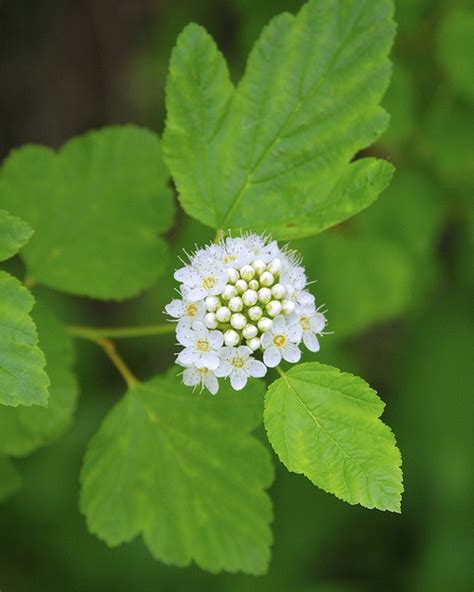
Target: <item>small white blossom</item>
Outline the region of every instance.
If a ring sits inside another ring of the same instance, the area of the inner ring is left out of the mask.
[[[168,304],[165,308],[166,313],[178,321],[177,329],[177,333],[191,328],[193,322],[203,319],[205,312],[205,307],[203,301],[192,302],[186,299],[181,300],[175,299]]]
[[[229,378],[232,388],[239,390],[245,387],[249,377],[263,377],[268,367],[275,367],[283,360],[290,363],[297,363],[301,356],[300,346],[303,342],[309,351],[319,351],[318,336],[322,334],[326,323],[324,315],[316,309],[314,296],[306,289],[307,277],[297,254],[262,236],[248,234],[237,238],[229,237],[219,244],[208,245],[189,256],[189,263],[175,272],[174,278],[180,282],[181,299],[174,299],[164,310],[177,322],[176,337],[183,348],[177,356],[177,363],[185,367],[182,381],[188,386],[205,388],[214,394],[219,390],[219,378]]]
[[[298,346],[301,340],[302,332],[301,327],[295,323],[288,323],[282,315],[275,319],[270,330],[263,334],[261,341],[264,349],[263,361],[269,367],[274,367],[278,366],[282,358],[291,363],[295,363],[299,361],[301,357],[301,352]]]
[[[179,354],[177,358],[177,363],[184,366],[189,366],[194,365],[198,368],[207,368],[214,371],[219,365],[219,358],[217,352],[222,346],[224,340],[221,331],[210,331],[202,322],[196,322],[190,329],[182,331],[180,335],[177,335],[180,344],[185,347]]]
[[[193,366],[185,369],[183,373],[183,383],[187,386],[195,387],[199,385],[201,386],[201,390],[205,387],[213,395],[217,394],[219,387],[219,383],[217,378],[213,372],[207,368],[198,368]]]
[[[244,388],[247,382],[249,377],[253,377],[260,378],[266,375],[267,368],[263,363],[251,357],[252,351],[249,347],[241,346],[237,348],[233,347],[224,347],[219,353],[221,361],[219,366],[215,371],[216,377],[230,377],[231,386],[235,390],[240,390]]]

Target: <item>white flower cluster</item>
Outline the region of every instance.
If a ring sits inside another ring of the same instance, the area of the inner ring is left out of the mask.
[[[292,363],[299,362],[301,355],[299,347],[302,341],[311,352],[319,351],[318,335],[322,334],[326,323],[325,315],[316,308],[314,297],[306,290],[307,278],[296,254],[261,236],[251,234],[236,238],[228,237],[220,244],[209,245],[189,257],[189,263],[175,272],[174,278],[181,283],[179,291],[181,297],[166,305],[165,312],[177,321],[176,336],[183,348],[177,358],[177,363],[185,367],[182,381],[187,385],[205,387],[214,395],[219,389],[218,378],[228,378],[235,391],[244,388],[249,377],[264,377],[268,367],[276,367],[283,360]]]

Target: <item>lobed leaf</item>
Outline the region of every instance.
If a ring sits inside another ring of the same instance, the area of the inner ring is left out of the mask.
[[[33,232],[31,228],[26,223],[2,210],[0,210],[0,262],[8,259],[17,253],[22,246],[29,240]]]
[[[173,209],[171,194],[167,184],[167,173],[161,157],[161,147],[157,136],[149,131],[132,126],[121,126],[91,132],[67,142],[57,154],[45,147],[26,146],[12,153],[6,161],[0,175],[0,205],[25,219],[35,230],[34,236],[21,253],[29,273],[39,283],[70,293],[105,299],[120,299],[133,296],[153,283],[166,266],[166,245],[157,235],[168,229],[172,221]]]
[[[271,533],[269,526],[272,514],[270,501],[265,491],[272,481],[273,471],[267,450],[250,433],[260,421],[263,386],[256,382],[239,395],[226,386],[215,398],[191,393],[174,373],[164,377],[157,377],[130,390],[125,397],[109,414],[88,447],[81,476],[82,487],[80,506],[87,519],[89,529],[111,546],[130,541],[141,534],[154,557],[168,564],[184,566],[194,561],[202,568],[214,572],[223,570],[260,574],[266,571],[270,555]]]
[[[306,363],[292,369],[269,387],[265,401],[264,421],[269,440],[282,462],[290,471],[304,474],[317,486],[351,504],[360,504],[365,507],[400,512],[400,503],[402,490],[401,457],[391,430],[379,418],[385,406],[372,389],[361,379],[332,367],[316,363]]]
[[[51,383],[47,408],[35,406],[31,407],[0,407],[0,432],[2,436],[0,442],[0,454],[15,456],[24,456],[59,437],[68,428],[75,410],[78,392],[77,381],[73,372],[74,353],[72,339],[66,332],[63,326],[45,305],[36,305],[32,316],[37,327],[39,338],[39,344],[46,357],[47,370]]]
[[[21,405],[46,405],[48,397],[48,388],[50,381],[44,369],[46,361],[44,355],[38,346],[38,337],[35,325],[29,314],[34,304],[34,298],[27,289],[23,287],[19,281],[7,273],[0,271],[0,404],[14,406]]]
[[[164,156],[176,182],[184,210],[211,227],[238,230],[271,231],[275,238],[294,238],[314,234],[347,218],[370,204],[389,182],[393,167],[385,161],[366,159],[350,164],[356,154],[374,142],[386,127],[388,116],[379,104],[390,78],[389,51],[393,40],[392,1],[310,0],[296,16],[285,13],[273,19],[263,32],[250,55],[245,74],[229,101],[232,90],[223,59],[206,33],[194,25],[184,30],[173,53],[167,88],[167,124],[164,137]],[[194,173],[185,179],[188,168]]]

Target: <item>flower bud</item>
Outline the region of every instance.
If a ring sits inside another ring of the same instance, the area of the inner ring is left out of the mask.
[[[258,295],[259,301],[264,304],[268,303],[271,300],[272,294],[270,289],[266,287],[259,289]]]
[[[243,303],[247,306],[254,306],[258,301],[258,294],[256,291],[252,290],[247,290],[242,296]]]
[[[281,313],[282,309],[282,305],[280,301],[276,300],[271,300],[266,306],[266,310],[270,317],[275,317]]]
[[[245,316],[240,313],[236,313],[232,315],[230,319],[230,323],[233,328],[238,330],[242,330],[246,325],[247,324],[247,320]]]
[[[248,289],[258,291],[260,287],[259,281],[254,279],[249,282],[248,283]]]
[[[252,306],[248,311],[248,315],[251,320],[256,321],[257,321],[262,317],[263,313],[262,308],[258,306]]]
[[[278,275],[281,271],[282,267],[282,263],[280,259],[279,258],[275,258],[268,266],[268,270],[274,275]]]
[[[280,300],[284,298],[286,294],[286,288],[282,284],[278,283],[271,288],[273,298]]]
[[[236,289],[238,294],[242,294],[243,293],[247,290],[248,286],[247,282],[246,281],[242,279],[238,279],[235,284]]]
[[[234,330],[230,329],[225,332],[224,337],[224,341],[225,345],[229,347],[233,347],[238,345],[240,341],[240,337],[238,333]]]
[[[235,284],[239,278],[239,273],[236,269],[232,268],[228,268],[227,270],[228,276],[228,281],[233,284]]]
[[[241,278],[247,281],[251,281],[254,277],[256,272],[254,268],[250,265],[245,265],[241,268],[240,272]]]
[[[225,300],[229,300],[235,296],[237,295],[237,291],[234,285],[227,284],[224,289],[221,296]]]
[[[254,268],[256,274],[259,275],[265,271],[266,270],[266,266],[265,262],[259,259],[257,259],[252,263],[252,267]]]
[[[257,336],[258,332],[258,330],[256,326],[255,325],[247,324],[242,331],[242,336],[246,339],[251,339]]]
[[[210,329],[216,329],[218,326],[218,321],[214,312],[209,312],[205,315],[204,322],[205,326]]]
[[[275,280],[275,279],[272,273],[268,271],[264,271],[260,276],[260,284],[265,287],[269,287],[273,285]]]
[[[237,296],[236,296],[232,298],[231,298],[228,304],[229,309],[233,312],[238,312],[242,311],[243,307],[243,303],[241,298]]]
[[[219,322],[224,323],[228,322],[230,320],[231,316],[231,312],[229,308],[225,306],[221,306],[223,307],[218,308],[216,312],[216,317]]]
[[[259,349],[261,344],[260,340],[258,337],[254,337],[246,342],[247,346],[253,351],[255,351]]]
[[[267,317],[262,317],[258,322],[258,328],[263,332],[267,331],[271,329],[273,325],[273,320]]]
[[[292,300],[286,300],[282,302],[282,310],[284,314],[292,314],[295,310],[295,304]]]
[[[205,304],[207,311],[211,312],[215,312],[220,305],[220,300],[215,296],[210,296],[205,299]]]

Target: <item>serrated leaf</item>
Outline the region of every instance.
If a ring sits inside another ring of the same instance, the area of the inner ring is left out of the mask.
[[[21,477],[12,463],[6,458],[0,456],[0,502],[5,500],[17,491],[21,486]]]
[[[26,223],[19,219],[0,209],[0,261],[3,261],[15,255],[24,244],[28,241],[31,236],[33,231]]]
[[[39,283],[70,293],[105,299],[120,299],[133,296],[153,283],[164,269],[166,262],[165,242],[157,236],[171,225],[173,210],[171,194],[167,184],[167,173],[161,158],[159,138],[152,132],[132,126],[106,128],[85,134],[66,143],[57,154],[45,147],[27,146],[12,153],[6,161],[0,175],[0,205],[25,219],[35,229],[35,234],[21,253],[29,273]]]
[[[219,199],[217,182],[218,168],[216,164],[215,136],[221,125],[233,93],[226,62],[212,39],[202,27],[191,22],[178,37],[176,46],[171,57],[166,88],[166,98],[168,109],[165,131],[163,137],[163,151],[168,165],[172,168],[174,179],[180,190],[182,207],[191,215],[197,205],[204,214],[206,224],[217,227],[218,219],[215,202]]]
[[[269,560],[271,505],[265,490],[271,483],[273,474],[268,452],[250,433],[260,421],[264,385],[256,382],[239,396],[226,385],[215,398],[194,393],[180,383],[175,373],[166,377],[158,377],[129,391],[123,400],[115,406],[88,447],[81,476],[81,511],[86,515],[89,529],[111,546],[130,541],[141,534],[154,557],[168,564],[184,566],[194,561],[202,568],[216,573],[222,570],[260,574],[266,571]]]
[[[0,404],[13,406],[22,405],[47,405],[49,380],[44,368],[46,363],[44,355],[38,346],[38,338],[35,325],[30,315],[34,300],[29,291],[16,279],[0,270]]]
[[[73,371],[74,354],[72,338],[67,334],[63,326],[44,304],[36,305],[32,316],[37,327],[39,338],[39,344],[46,357],[46,367],[51,383],[47,408],[39,407],[0,407],[0,453],[12,456],[23,456],[59,437],[66,430],[70,423],[75,410],[78,391],[78,386]]]
[[[246,72],[227,107],[231,88],[223,60],[206,34],[195,26],[184,31],[173,53],[167,96],[168,119],[164,137],[165,158],[176,182],[184,209],[203,223],[217,228],[267,230],[278,238],[292,238],[314,234],[351,216],[370,204],[389,182],[393,167],[386,162],[369,159],[350,164],[356,153],[376,140],[387,124],[387,114],[379,105],[390,76],[389,52],[394,32],[391,1],[312,0],[295,16],[285,13],[275,18],[264,30],[249,57]],[[198,169],[203,166],[199,185],[183,176],[187,168]],[[189,121],[212,121],[211,133],[203,134],[197,124],[189,126]],[[212,72],[212,98],[207,93],[202,81]],[[207,147],[202,151],[203,139]]]
[[[269,440],[282,462],[290,471],[303,474],[320,488],[351,504],[360,504],[365,507],[399,512],[401,495],[403,491],[400,454],[391,431],[379,418],[383,411],[384,405],[375,392],[361,379],[332,367],[316,363],[306,363],[294,368],[272,384],[268,389],[265,401],[264,421]]]

